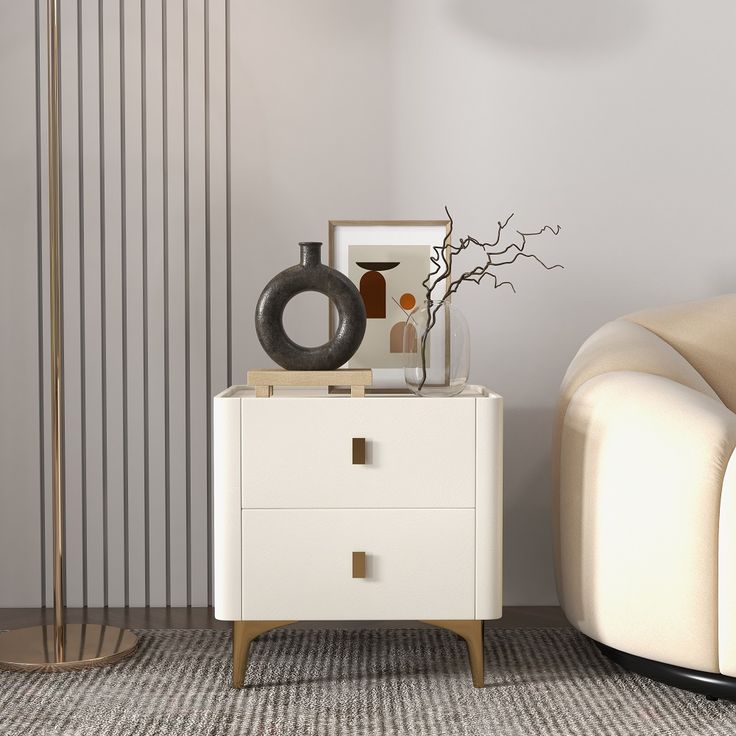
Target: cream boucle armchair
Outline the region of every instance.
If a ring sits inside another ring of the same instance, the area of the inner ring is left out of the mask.
[[[630,668],[673,684],[714,697],[736,697],[736,621],[736,300],[736,294],[642,312],[605,324],[584,343],[567,371],[561,391],[557,427],[555,516],[557,585],[561,604],[571,623],[602,646],[604,652]]]

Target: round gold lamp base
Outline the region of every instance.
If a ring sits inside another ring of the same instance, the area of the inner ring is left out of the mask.
[[[57,659],[55,652],[54,626],[50,625],[25,628],[7,631],[0,633],[0,669],[18,671],[43,672],[54,672],[76,670],[111,665],[133,654],[138,645],[138,637],[131,632],[117,627],[93,624],[64,624],[63,629],[63,654]]]

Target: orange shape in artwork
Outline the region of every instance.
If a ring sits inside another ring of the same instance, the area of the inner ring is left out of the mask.
[[[399,300],[401,307],[406,310],[410,310],[414,308],[416,304],[416,300],[413,294],[409,293],[405,293],[401,295]]]

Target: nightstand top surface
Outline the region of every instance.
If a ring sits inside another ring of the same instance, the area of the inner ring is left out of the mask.
[[[352,398],[348,391],[330,393],[327,388],[283,388],[275,387],[271,398],[326,398],[359,401],[375,398],[390,398],[436,400],[454,400],[466,398],[476,399],[485,398],[500,399],[501,397],[484,386],[474,385],[468,385],[461,394],[453,397],[420,397],[410,392],[382,391],[378,389],[374,390],[369,389],[365,397],[357,398]],[[214,398],[223,398],[256,399],[255,388],[244,385],[234,385],[218,394]]]

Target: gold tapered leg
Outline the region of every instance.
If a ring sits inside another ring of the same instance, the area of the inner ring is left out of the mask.
[[[233,663],[232,684],[233,688],[239,689],[243,688],[251,643],[256,637],[270,630],[294,623],[294,621],[233,621]]]
[[[425,620],[426,623],[449,630],[463,638],[466,643],[469,656],[473,685],[478,688],[484,687],[483,620]]]

